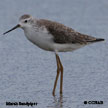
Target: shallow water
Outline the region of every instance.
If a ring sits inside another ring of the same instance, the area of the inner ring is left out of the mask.
[[[33,107],[40,108],[100,108],[107,108],[108,104],[108,46],[107,42],[108,42],[108,0],[43,0],[16,0],[18,1],[13,0],[9,1],[10,0],[1,0],[0,3],[0,21],[1,19],[0,30],[1,35],[0,40],[0,108],[7,108],[10,106],[6,106],[6,102],[38,102],[37,106]],[[51,52],[44,51],[35,46],[26,39],[22,30],[18,29],[4,36],[3,37],[2,33],[14,26],[18,23],[18,19],[21,15],[26,13],[30,14],[38,18],[44,18],[60,22],[66,25],[71,27],[80,32],[83,33],[106,39],[106,41],[104,42],[93,44],[85,47],[73,52],[61,53],[59,54],[64,67],[64,79],[63,92],[63,96],[59,96],[59,81],[56,90],[56,95],[54,98],[52,95],[52,90],[56,74],[56,66],[55,55]],[[95,104],[84,104],[84,101],[102,101],[105,103],[101,105]],[[17,106],[12,106],[13,108]]]

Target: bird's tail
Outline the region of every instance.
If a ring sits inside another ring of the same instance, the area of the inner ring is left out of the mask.
[[[95,42],[104,41],[106,39],[101,38],[97,38],[95,41]]]
[[[102,38],[95,38],[97,39],[86,41],[91,43],[94,42],[100,42],[106,40]]]

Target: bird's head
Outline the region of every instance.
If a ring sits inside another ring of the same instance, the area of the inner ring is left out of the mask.
[[[20,28],[24,29],[30,27],[31,27],[34,22],[34,18],[30,15],[26,14],[24,15],[23,15],[19,18],[19,22],[16,26],[9,30],[2,34],[4,34],[4,35],[18,28]]]

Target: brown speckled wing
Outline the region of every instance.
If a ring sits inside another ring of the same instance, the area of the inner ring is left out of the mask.
[[[63,25],[64,24],[62,24],[55,22],[43,19],[41,19],[38,21],[38,25],[41,26],[45,26],[49,32],[51,34],[55,37],[53,38],[55,43],[65,44],[66,43],[74,43],[85,44],[93,42],[95,42],[97,39],[91,36],[85,35],[86,34],[82,34],[78,32],[77,32],[71,28],[68,27]]]

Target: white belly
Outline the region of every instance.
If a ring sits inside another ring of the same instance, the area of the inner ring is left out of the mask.
[[[84,46],[85,45],[75,44],[71,44],[73,43],[67,44],[69,43],[64,44],[60,44],[56,43],[52,46],[54,46],[55,51],[60,52],[74,51],[75,50],[80,48]]]

